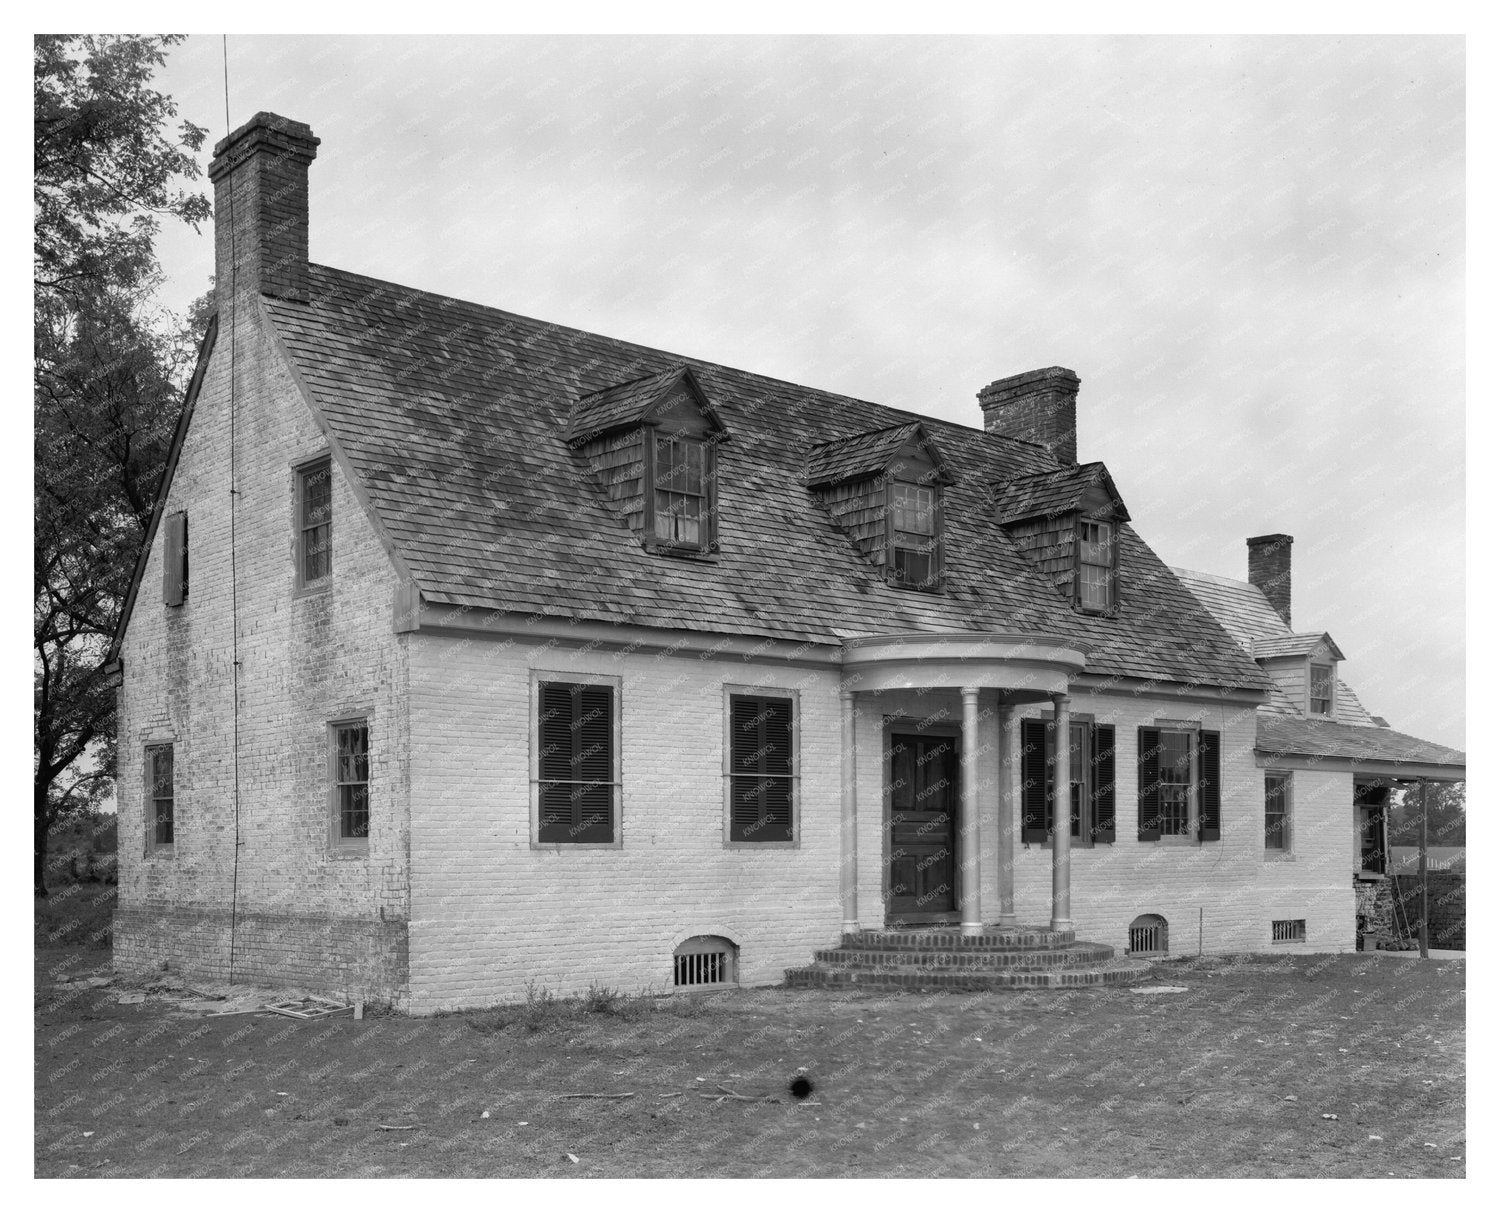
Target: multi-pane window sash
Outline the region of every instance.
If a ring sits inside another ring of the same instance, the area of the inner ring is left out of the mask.
[[[330,576],[332,554],[331,527],[331,462],[323,460],[300,471],[299,504],[299,536],[298,551],[300,583],[305,586],[320,582]]]
[[[1281,851],[1289,848],[1289,795],[1291,776],[1280,773],[1268,773],[1265,778],[1265,850]]]
[[[1070,721],[1070,835],[1082,841],[1112,844],[1115,840],[1115,726],[1083,721]],[[1022,720],[1023,843],[1046,843],[1053,828],[1053,740],[1056,728],[1051,720]]]
[[[1137,767],[1138,785],[1138,836],[1139,840],[1216,841],[1220,839],[1220,734],[1215,730],[1178,728],[1142,727],[1138,733]]]
[[[894,481],[890,488],[890,506],[892,513],[892,566],[896,580],[905,585],[925,586],[932,583],[936,574],[937,533],[935,510],[936,495],[934,488]]]
[[[369,758],[368,725],[361,723],[335,726],[335,781],[338,811],[338,836],[341,841],[359,841],[367,839],[369,831]]]
[[[172,745],[147,747],[148,788],[147,793],[148,828],[151,847],[171,847],[174,843],[175,795],[174,790],[174,754]]]
[[[613,686],[542,681],[539,685],[539,806],[538,839],[539,843],[614,843]]]
[[[1080,603],[1087,610],[1108,610],[1113,604],[1114,558],[1114,527],[1112,523],[1086,521],[1081,524],[1080,543],[1079,587]]]
[[[1310,710],[1313,714],[1332,715],[1333,693],[1333,674],[1332,667],[1327,665],[1312,664],[1310,675]]]
[[[793,701],[788,698],[733,695],[730,704],[730,842],[789,842],[794,840],[793,803]]]
[[[707,459],[704,443],[699,440],[673,436],[657,436],[655,440],[655,536],[658,541],[672,546],[702,549],[708,532]]]

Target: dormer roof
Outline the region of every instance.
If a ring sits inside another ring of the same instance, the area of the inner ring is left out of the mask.
[[[1344,660],[1344,656],[1326,632],[1308,632],[1258,639],[1253,642],[1251,648],[1252,654],[1257,660],[1282,657],[1299,657],[1321,655],[1336,661]]]
[[[642,424],[652,424],[677,401],[679,386],[684,387],[721,440],[727,437],[727,432],[712,404],[690,368],[685,365],[677,365],[664,371],[587,393],[577,398],[571,409],[566,438],[570,445],[576,445],[615,429]]]
[[[917,449],[925,454],[938,474],[931,481],[935,483],[954,483],[941,452],[920,422],[909,422],[836,438],[813,446],[808,453],[805,481],[812,488],[885,474],[888,470],[899,473],[898,461],[906,453]]]
[[[1016,478],[995,486],[995,521],[1003,525],[1042,516],[1082,513],[1092,518],[1127,522],[1130,517],[1103,462],[1093,462]]]

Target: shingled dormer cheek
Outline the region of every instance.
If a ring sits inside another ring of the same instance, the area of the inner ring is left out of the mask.
[[[649,553],[704,558],[718,552],[717,447],[730,436],[691,368],[679,364],[664,371],[580,395],[572,407],[566,438],[610,503]]]
[[[824,442],[813,447],[808,456],[806,482],[816,501],[825,509],[863,557],[882,572],[888,584],[905,589],[940,591],[943,573],[943,489],[954,482],[943,457],[920,423],[912,422]]]

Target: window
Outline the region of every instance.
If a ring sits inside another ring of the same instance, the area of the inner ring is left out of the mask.
[[[1165,918],[1156,914],[1143,914],[1132,921],[1128,929],[1128,954],[1133,956],[1168,955],[1168,925]]]
[[[794,843],[795,736],[794,732],[795,700],[789,697],[754,694],[730,694],[728,722],[729,788],[728,843]]]
[[[342,845],[361,845],[367,842],[370,822],[369,801],[369,730],[364,720],[337,723],[331,726],[333,734],[333,779],[335,823],[335,840]]]
[[[174,750],[171,744],[152,745],[146,748],[145,778],[145,805],[147,821],[146,837],[148,850],[169,849],[174,847],[175,800],[174,781]]]
[[[1111,609],[1115,603],[1116,565],[1115,554],[1116,548],[1114,523],[1105,521],[1084,521],[1080,523],[1078,599],[1080,605],[1085,611],[1102,612]]]
[[[163,597],[167,606],[180,606],[188,594],[188,530],[186,513],[181,511],[165,516],[163,531]]]
[[[1085,844],[1115,842],[1114,727],[1083,720],[1070,720],[1070,836]],[[1055,726],[1049,719],[1022,720],[1022,842],[1046,843],[1053,827],[1053,753]]]
[[[332,551],[331,520],[331,462],[325,458],[298,470],[298,497],[297,584],[299,588],[312,587],[326,583],[331,573]]]
[[[1310,667],[1310,681],[1309,710],[1311,714],[1329,716],[1333,713],[1334,691],[1333,667],[1329,665],[1313,663]]]
[[[1265,779],[1265,850],[1283,852],[1290,849],[1290,812],[1291,774],[1282,772],[1267,772]]]
[[[1138,732],[1138,836],[1139,840],[1187,843],[1220,839],[1220,735],[1215,731],[1185,726],[1143,727]]]
[[[1273,920],[1271,942],[1276,943],[1299,942],[1306,942],[1306,920]]]
[[[653,535],[657,548],[703,551],[709,548],[712,531],[712,514],[709,491],[711,453],[703,440],[675,435],[657,435],[651,430],[654,455]]]
[[[613,685],[552,681],[538,682],[538,810],[537,841],[541,844],[613,844],[616,840],[615,693]]]
[[[889,503],[891,551],[890,568],[891,580],[896,584],[917,588],[934,588],[938,582],[940,571],[939,507],[936,488],[893,480],[889,487]]]
[[[717,936],[696,936],[683,941],[674,951],[673,987],[679,989],[689,989],[697,987],[732,985],[737,981],[735,970],[736,948],[730,940]]]

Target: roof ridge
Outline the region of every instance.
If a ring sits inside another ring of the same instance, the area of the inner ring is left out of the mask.
[[[359,280],[529,324],[601,340],[632,352],[669,358],[690,369],[695,365],[723,370],[741,376],[805,393],[811,391],[835,403],[846,402],[880,410],[919,422],[925,422],[1039,451],[1047,450],[1040,444],[955,421],[780,378],[711,359],[645,345],[599,332],[506,310],[495,306],[309,261],[309,268],[342,278]],[[316,304],[316,298],[307,305]]]

